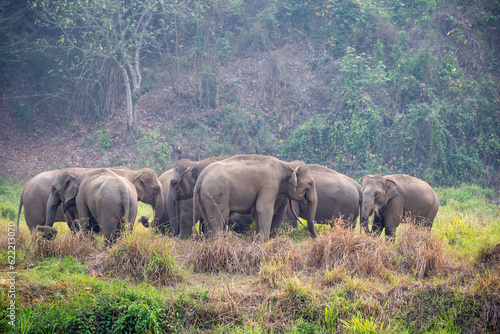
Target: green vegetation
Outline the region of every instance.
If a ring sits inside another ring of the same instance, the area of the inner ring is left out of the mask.
[[[431,233],[406,224],[399,226],[395,242],[390,242],[341,228],[339,222],[334,222],[335,226],[321,226],[318,238],[313,242],[305,231],[284,229],[279,236],[264,243],[252,243],[249,236],[220,236],[211,241],[182,241],[161,236],[137,223],[132,234],[121,239],[107,250],[100,235],[96,239],[72,235],[63,222],[56,225],[60,232],[53,242],[45,241],[37,235],[31,236],[23,220],[20,233],[16,238],[16,326],[14,331],[8,323],[9,289],[8,276],[7,227],[10,217],[0,217],[0,260],[2,284],[0,299],[0,331],[19,333],[173,333],[190,332],[241,333],[285,332],[290,333],[423,333],[498,332],[500,284],[498,261],[500,240],[500,212],[497,195],[491,190],[472,185],[455,188],[437,188],[441,207]],[[19,183],[3,177],[0,181],[1,210],[16,204],[22,188]],[[150,207],[140,204],[139,215],[152,215]]]
[[[500,165],[499,80],[498,32],[500,28],[498,1],[431,0],[413,1],[298,0],[232,1],[132,1],[125,11],[121,1],[99,1],[84,2],[31,1],[28,8],[22,3],[1,6],[10,29],[1,28],[8,38],[0,41],[2,92],[9,97],[5,106],[24,132],[35,126],[38,118],[56,118],[64,123],[76,116],[104,120],[112,114],[127,115],[126,128],[136,135],[129,145],[138,149],[138,161],[126,161],[104,132],[97,138],[101,148],[116,152],[109,162],[146,165],[158,170],[168,167],[180,156],[199,159],[212,155],[243,153],[263,153],[287,160],[300,159],[310,163],[320,163],[357,179],[368,173],[407,173],[442,186],[458,186],[464,183],[473,183],[488,187],[498,187]],[[143,121],[134,114],[137,107],[141,110]],[[133,128],[138,121],[145,130]],[[24,82],[36,82],[27,89]]]

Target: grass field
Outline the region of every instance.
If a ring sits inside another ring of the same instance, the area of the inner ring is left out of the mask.
[[[231,234],[208,241],[181,241],[158,235],[137,223],[133,233],[106,250],[102,238],[74,237],[63,223],[55,224],[60,231],[53,243],[31,234],[21,219],[21,232],[16,238],[14,271],[9,265],[9,222],[15,221],[22,184],[0,177],[0,274],[2,289],[0,301],[0,333],[15,333],[259,333],[263,332],[288,333],[500,333],[500,207],[495,192],[472,185],[456,188],[436,189],[442,205],[430,234],[407,223],[399,227],[394,241],[376,238],[334,226],[318,226],[319,237],[313,242],[304,231],[284,228],[280,236],[265,243],[252,243],[250,237]],[[151,215],[150,209],[141,203],[138,215]],[[10,323],[11,303],[15,306],[13,327]]]

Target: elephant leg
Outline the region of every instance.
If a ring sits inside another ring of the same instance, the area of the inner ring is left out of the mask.
[[[182,239],[186,239],[190,237],[192,233],[193,227],[193,212],[192,207],[182,207],[180,211],[179,228],[179,238]]]
[[[384,227],[384,218],[381,216],[375,215],[373,220],[372,227],[372,234],[376,235],[374,236],[378,236],[381,234],[382,230]]]
[[[203,217],[205,222],[207,222],[209,227],[207,233],[208,236],[212,236],[219,232],[223,232],[224,225],[227,220],[229,216],[229,210],[226,205],[225,208],[221,205],[212,205],[208,208],[206,208],[207,216]]]
[[[385,217],[384,223],[385,227],[385,234],[386,238],[389,238],[394,235],[399,224],[401,219],[401,217],[397,214],[391,212],[386,216]]]
[[[432,228],[433,222],[429,219],[425,217],[418,217],[419,225],[423,227],[426,230],[430,232]]]
[[[266,196],[259,196],[256,202],[256,226],[258,226],[258,229],[256,229],[257,234],[261,234],[263,238],[268,238],[270,235],[274,211],[274,206],[275,200],[271,200]]]
[[[286,210],[288,206],[288,200],[289,199],[285,198],[282,200],[276,201],[274,210],[275,212],[272,219],[271,226],[270,235],[271,237],[275,237],[279,231],[279,229],[281,226],[283,221],[284,221],[286,213]]]
[[[100,227],[101,225],[101,231],[106,241],[107,245],[113,244],[118,238],[120,236],[120,232],[119,229],[121,224],[113,217],[109,217],[109,216],[102,219],[101,220]]]
[[[76,221],[77,228],[80,230],[91,230],[92,228],[91,215],[92,217],[90,210],[87,205],[83,203],[83,204],[78,205],[78,209],[79,217]]]

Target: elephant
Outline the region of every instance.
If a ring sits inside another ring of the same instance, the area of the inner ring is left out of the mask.
[[[173,174],[174,169],[172,168],[163,173],[158,177],[158,181],[159,181],[161,185],[162,195],[162,207],[165,208],[167,207],[167,196],[169,191],[170,185],[170,181]],[[167,209],[163,209],[161,215],[155,215],[157,219],[154,223],[158,231],[163,234],[167,233],[170,229],[170,217]],[[153,222],[149,223],[146,217],[141,217],[141,221],[144,226],[148,227],[153,224]]]
[[[170,182],[165,203],[166,214],[170,219],[171,234],[177,237],[180,233],[180,224],[179,219],[182,215],[179,211],[181,202],[187,200],[192,200],[194,186],[200,174],[206,167],[214,162],[221,161],[228,157],[210,157],[200,161],[194,161],[187,159],[181,159],[176,165],[170,174],[170,170],[161,175],[165,181],[169,175],[170,177]],[[166,185],[162,182],[164,189]],[[190,222],[187,226],[191,227]],[[164,174],[169,173],[168,176]]]
[[[19,221],[22,208],[24,204],[24,214],[26,222],[31,232],[38,226],[45,226],[46,207],[51,191],[51,186],[59,173],[66,172],[76,176],[94,169],[90,168],[68,168],[66,169],[48,171],[38,174],[28,181],[23,190],[20,200],[17,219],[17,230],[19,233]],[[138,194],[138,199],[152,206],[156,216],[162,216],[164,209],[164,201],[160,183],[157,178],[155,173],[150,167],[135,171],[131,171],[124,167],[114,167],[110,170],[126,178],[133,183]],[[66,221],[72,231],[74,227],[72,223],[75,219],[77,214],[75,207],[71,208],[73,203],[69,202],[64,214],[61,206],[57,209],[54,221]]]
[[[314,180],[307,165],[302,161],[285,162],[271,156],[253,155],[238,155],[211,164],[202,171],[195,185],[193,193],[193,204],[200,212],[205,222],[208,222],[208,236],[212,235],[216,232],[222,230],[231,212],[253,214],[255,219],[255,232],[265,238],[271,236],[271,231],[276,231],[283,220],[286,207],[286,200],[293,200],[300,201],[304,199],[309,203],[309,212],[307,216],[308,230],[312,237],[317,237],[314,226],[317,204],[317,194]],[[196,221],[196,214],[194,214],[193,225]]]
[[[361,189],[361,185],[350,177],[325,167],[314,164],[307,164],[308,167],[315,182],[318,200],[316,215],[316,222],[320,224],[326,224],[334,218],[341,218],[346,221],[349,226],[354,227],[359,214],[362,196]],[[291,202],[294,210],[297,215],[302,218],[307,219],[308,205],[306,200],[296,201]],[[297,225],[297,221],[289,206],[287,212],[286,219],[291,222],[295,228]]]
[[[368,219],[374,212],[374,218],[372,226],[372,233],[379,235],[385,227],[386,238],[392,236],[402,219],[406,217],[416,218],[421,225],[430,229],[439,207],[439,200],[436,194],[432,188],[427,182],[411,176],[402,174],[388,175],[384,176],[377,174],[375,175],[368,175],[364,177],[362,187],[362,194],[363,198],[361,208],[360,223],[362,228],[368,233]]]
[[[67,171],[61,172],[52,183],[50,196],[47,202],[45,227],[52,227],[57,209],[62,202],[64,209],[66,204],[74,200],[76,204],[79,218],[77,222],[82,228],[101,232],[108,243],[115,241],[123,224],[131,231],[137,214],[137,201],[138,195],[135,186],[126,178],[118,175],[110,169],[103,168],[89,170],[77,176],[73,175]]]

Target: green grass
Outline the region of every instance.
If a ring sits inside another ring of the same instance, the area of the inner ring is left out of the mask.
[[[0,332],[29,333],[205,333],[318,333],[431,333],[492,332],[498,331],[500,312],[500,268],[477,265],[478,257],[500,242],[500,211],[493,191],[474,186],[465,186],[459,188],[437,189],[441,207],[430,235],[406,225],[399,227],[395,243],[389,243],[382,238],[375,243],[371,238],[354,232],[324,225],[318,229],[321,237],[312,242],[305,231],[284,229],[280,236],[264,244],[252,244],[249,236],[235,237],[209,242],[181,241],[158,235],[137,223],[132,235],[121,239],[110,249],[105,248],[101,236],[95,242],[84,238],[80,240],[71,235],[64,222],[56,225],[60,232],[52,244],[46,244],[38,238],[32,238],[23,220],[16,246],[16,326],[13,332],[6,318],[9,302],[7,277],[7,224],[11,216],[0,217],[0,280],[2,287],[0,298]],[[15,181],[0,177],[0,208],[16,207],[23,187]],[[204,266],[207,256],[235,261],[231,266]],[[140,203],[138,216],[152,216],[151,207]],[[374,272],[369,260],[379,259],[382,253],[387,259]],[[314,252],[323,249],[323,255]]]

